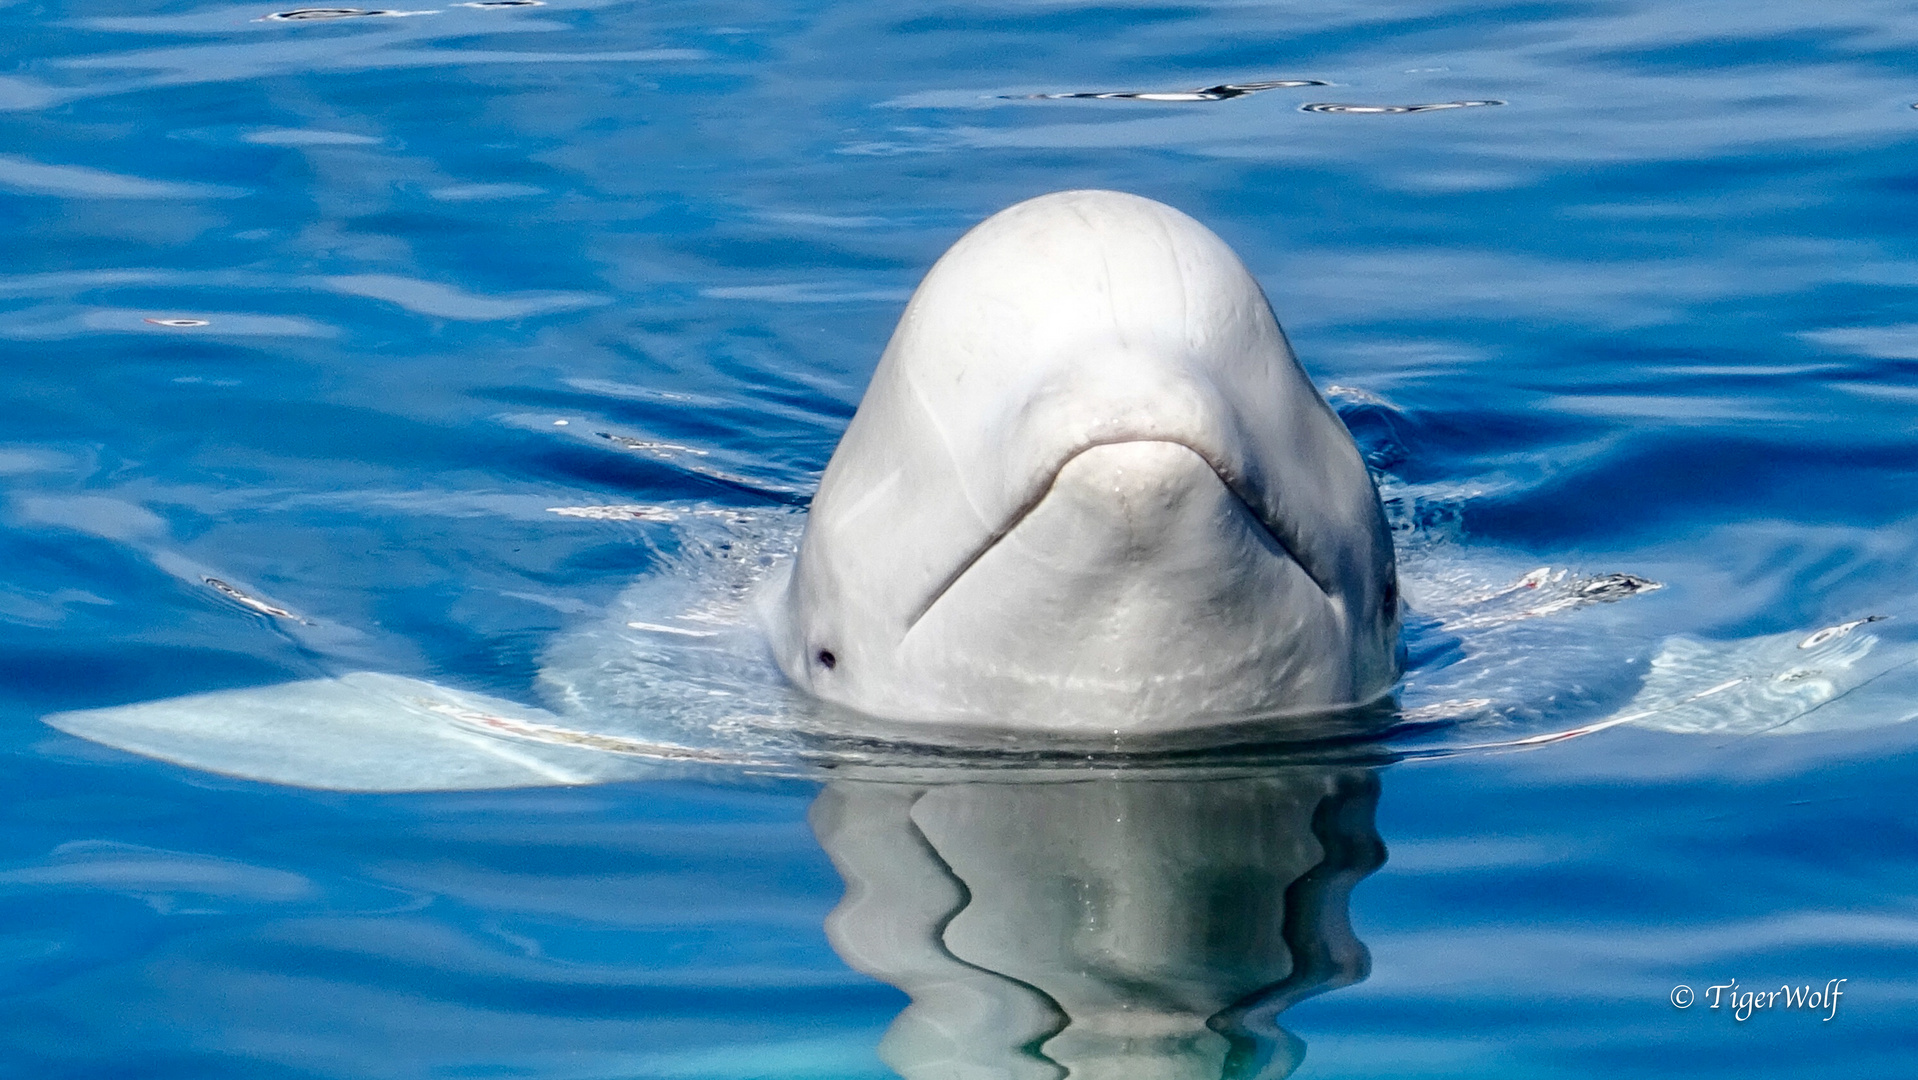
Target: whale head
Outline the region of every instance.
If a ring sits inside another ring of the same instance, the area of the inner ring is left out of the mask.
[[[1188,215],[1148,199],[1109,191],[1068,191],[1021,202],[974,227],[935,264],[913,296],[823,477],[790,572],[772,581],[765,610],[775,659],[791,681],[820,698],[878,717],[915,724],[1086,734],[1169,732],[1245,719],[1322,712],[1375,700],[1397,679],[1399,614],[1393,548],[1376,490],[1352,437],[1300,368],[1259,286],[1227,244]]]

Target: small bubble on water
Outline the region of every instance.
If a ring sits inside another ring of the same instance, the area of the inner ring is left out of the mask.
[[[172,328],[187,328],[202,327],[210,325],[210,321],[205,319],[187,318],[164,318],[148,317],[143,319],[145,323],[157,326]]]

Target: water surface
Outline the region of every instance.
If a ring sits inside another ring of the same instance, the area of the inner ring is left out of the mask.
[[[1439,545],[1406,587],[1415,608],[1446,566],[1643,574],[1665,588],[1493,640],[1501,682],[1527,705],[1485,722],[1493,737],[1588,721],[1628,700],[1664,633],[1726,642],[1888,613],[1888,643],[1918,621],[1918,260],[1913,260],[1918,14],[1913,4],[931,4],[603,3],[395,8],[404,15],[270,21],[271,5],[34,3],[0,3],[0,566],[0,1075],[31,1077],[837,1077],[890,1075],[876,1048],[908,998],[839,955],[823,928],[843,881],[806,819],[820,782],[722,771],[592,789],[407,796],[318,794],[213,777],[94,747],[41,726],[44,713],[369,669],[532,702],[547,653],[677,552],[667,523],[550,513],[603,505],[694,506],[781,515],[804,503],[911,288],[965,227],[1015,200],[1066,187],[1118,187],[1172,203],[1219,231],[1261,280],[1306,367],[1334,396],[1378,467],[1409,545]],[[1306,971],[1256,1067],[1303,1076],[1907,1076],[1918,1005],[1912,731],[1896,726],[1768,738],[1618,730],[1528,753],[1336,766],[1306,779],[1226,778],[1087,796],[1257,809],[1306,855],[1264,861],[1206,840],[1181,856],[1238,887],[1118,876],[1110,896],[1133,893]],[[1239,977],[1201,943],[1140,958],[1118,937],[1162,1015],[1186,1018]],[[1809,985],[1848,979],[1837,1013],[1673,1008],[1672,987]],[[1268,895],[1326,865],[1295,910],[1345,918],[1371,959],[1295,963],[1336,932],[1271,940]],[[964,948],[1095,934],[1036,901],[993,929],[983,887]],[[1417,621],[1409,696],[1471,661]],[[1009,1047],[997,1065],[1039,1076],[1084,1042]],[[1137,858],[1173,841],[1147,827],[1100,840]],[[945,904],[932,877],[890,896]],[[1183,1060],[1223,1069],[1199,1033]]]

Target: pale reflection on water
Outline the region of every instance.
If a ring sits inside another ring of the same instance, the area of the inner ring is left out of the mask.
[[[1351,930],[1347,905],[1353,886],[1383,863],[1386,851],[1372,823],[1380,785],[1369,769],[1302,767],[1228,778],[1142,780],[1099,776],[1045,783],[1009,783],[996,779],[926,786],[866,780],[833,782],[810,811],[815,833],[847,884],[846,896],[825,923],[832,945],[851,966],[904,990],[912,999],[880,1044],[881,1057],[906,1080],[970,1076],[1029,1078],[1281,1078],[1296,1069],[1305,1046],[1276,1023],[1280,1014],[1298,1000],[1364,979],[1370,958]]]

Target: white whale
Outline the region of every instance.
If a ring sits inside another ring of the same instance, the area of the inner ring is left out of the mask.
[[[1392,544],[1377,493],[1353,439],[1299,366],[1259,286],[1224,241],[1187,215],[1145,198],[1109,191],[1073,191],[1041,196],[998,213],[968,233],[932,268],[912,299],[819,486],[796,563],[767,604],[773,650],[786,676],[818,697],[878,716],[913,723],[1080,733],[1149,732],[1357,705],[1378,698],[1397,680],[1399,615]]]
[[[1350,435],[1298,366],[1259,287],[1221,239],[1179,211],[1132,195],[1079,190],[1014,205],[969,232],[936,264],[912,299],[821,482],[794,559],[763,581],[757,564],[792,518],[750,524],[671,575],[649,573],[596,622],[549,646],[538,683],[550,710],[375,671],[47,716],[50,726],[96,742],[186,766],[271,782],[345,790],[446,790],[606,782],[705,764],[792,767],[799,739],[827,733],[1002,749],[1008,730],[1065,747],[1114,736],[1204,738],[1241,720],[1285,718],[1287,737],[1355,733],[1338,710],[1382,697],[1398,679],[1400,615],[1394,551],[1376,490]],[[1778,734],[1909,720],[1918,689],[1918,647],[1867,630],[1869,620],[1739,642],[1670,637],[1643,668],[1623,666],[1631,647],[1603,635],[1555,645],[1527,630],[1651,583],[1624,574],[1588,579],[1538,569],[1506,585],[1447,565],[1413,576],[1423,613],[1470,639],[1471,662],[1422,669],[1409,719],[1546,718],[1557,686],[1538,661],[1592,656],[1598,683],[1636,677],[1610,717],[1497,746],[1542,743],[1623,724],[1690,732]],[[162,549],[154,515],[150,529],[98,533],[136,545],[165,570],[209,583],[257,614],[291,617]],[[736,509],[688,508],[686,520],[726,522]]]

